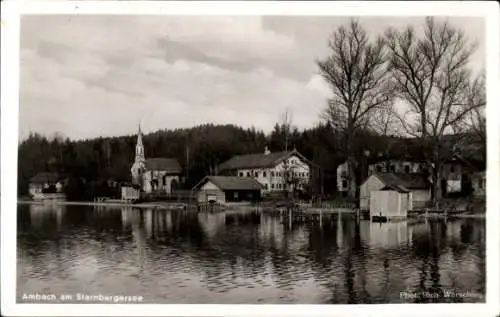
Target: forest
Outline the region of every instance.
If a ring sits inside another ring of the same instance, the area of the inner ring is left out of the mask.
[[[175,158],[181,164],[185,181],[182,185],[186,189],[190,188],[206,175],[214,174],[218,165],[236,155],[263,152],[267,145],[271,151],[285,151],[285,134],[287,134],[289,149],[295,148],[313,162],[324,168],[326,187],[335,187],[334,173],[336,162],[342,162],[341,150],[337,147],[331,131],[327,125],[322,125],[300,132],[296,129],[287,130],[285,126],[277,124],[271,134],[266,134],[253,128],[246,129],[232,125],[221,125],[207,124],[190,128],[169,130],[169,129],[160,130],[143,136],[146,158],[159,157]],[[56,172],[66,175],[74,180],[82,180],[87,186],[98,186],[108,180],[123,182],[130,182],[130,169],[134,159],[137,135],[81,140],[72,140],[56,137],[51,139],[33,132],[28,138],[20,143],[18,157],[18,196],[27,195],[30,178],[41,172]],[[82,194],[85,189],[79,188]],[[332,179],[327,178],[330,173]]]

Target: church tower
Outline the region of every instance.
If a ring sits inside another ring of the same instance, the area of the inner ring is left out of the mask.
[[[142,134],[141,129],[139,124],[138,134],[135,152],[135,159],[134,163],[131,168],[132,180],[133,183],[142,187],[143,183],[143,175],[146,169],[145,162],[144,148],[142,138]]]
[[[142,138],[142,134],[140,125],[139,124],[138,134],[135,152],[135,162],[145,162],[144,149]]]

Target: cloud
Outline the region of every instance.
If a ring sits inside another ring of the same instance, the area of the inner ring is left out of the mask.
[[[327,53],[326,40],[330,31],[329,26],[339,22],[331,18],[284,18],[238,17],[84,16],[26,16],[22,18],[21,55],[20,136],[25,137],[31,130],[49,134],[59,131],[72,138],[85,138],[103,135],[117,135],[134,133],[138,122],[142,121],[145,131],[167,128],[187,127],[206,122],[238,124],[244,126],[252,126],[269,131],[287,109],[293,113],[294,124],[301,128],[310,127],[317,121],[329,95],[329,88],[318,74],[314,60]]]

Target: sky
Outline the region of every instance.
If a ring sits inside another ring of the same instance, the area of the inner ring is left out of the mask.
[[[139,123],[145,133],[163,129],[183,128],[205,123],[224,124],[228,123],[270,131],[276,122],[280,122],[286,110],[291,114],[293,124],[300,129],[309,128],[318,123],[331,91],[319,74],[315,61],[328,55],[328,37],[336,27],[349,22],[349,17],[279,16],[142,16],[33,15],[21,17],[19,139],[25,139],[31,131],[50,136],[56,133],[74,139],[135,134]],[[451,17],[448,22],[463,29],[468,37],[479,44],[469,66],[476,71],[485,67],[484,19],[479,18]],[[359,21],[371,36],[381,35],[388,26],[400,29],[412,24],[417,30],[423,25],[424,17],[360,17]]]

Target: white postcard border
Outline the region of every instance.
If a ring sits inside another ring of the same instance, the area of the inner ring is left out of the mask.
[[[499,257],[500,201],[499,197],[500,179],[499,145],[500,141],[499,85],[499,24],[498,5],[494,2],[473,1],[469,2],[378,2],[374,1],[366,2],[221,2],[97,1],[69,1],[65,2],[51,1],[3,1],[2,5],[1,116],[1,247],[1,273],[2,314],[10,316],[86,316],[90,315],[107,316],[160,316],[164,315],[183,316],[331,316],[423,316],[492,316],[500,311],[499,300]],[[418,16],[431,15],[454,16],[480,16],[486,18],[487,86],[488,105],[487,112],[488,154],[487,186],[487,304],[423,304],[349,305],[136,305],[16,304],[16,211],[19,84],[19,47],[20,27],[19,18],[21,14],[98,14],[205,15],[325,15]]]

